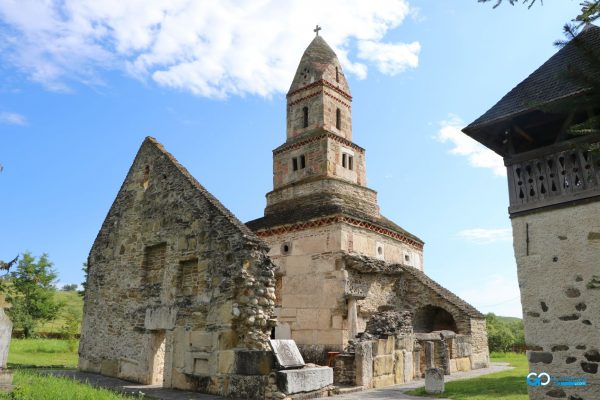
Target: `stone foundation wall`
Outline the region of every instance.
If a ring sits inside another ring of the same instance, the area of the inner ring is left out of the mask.
[[[598,329],[600,322],[600,273],[598,267],[600,256],[600,202],[596,202],[513,217],[512,222],[515,253],[523,312],[530,371],[538,373],[544,372],[557,377],[584,377],[589,385],[582,387],[528,386],[530,399],[566,398],[571,399],[600,399],[600,378],[598,373],[600,344]]]

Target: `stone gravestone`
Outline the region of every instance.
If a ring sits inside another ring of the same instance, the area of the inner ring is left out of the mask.
[[[13,377],[12,372],[7,369],[7,361],[9,348],[12,332],[12,323],[6,314],[4,313],[4,309],[9,307],[10,305],[5,302],[4,296],[0,294],[0,391],[9,391],[13,389],[12,382]]]
[[[293,340],[276,339],[274,340],[270,340],[270,344],[276,357],[278,363],[281,367],[285,369],[290,368],[296,368],[303,367],[305,364],[303,359],[300,353],[298,348]]]
[[[306,366],[297,346],[293,340],[270,340],[270,344],[278,363],[283,369],[277,372],[277,384],[279,389],[286,394],[290,394],[315,391],[326,387],[333,384],[333,369],[329,367],[313,366]]]
[[[429,394],[439,394],[444,392],[444,373],[443,369],[435,368],[428,368],[425,373],[425,391]]]

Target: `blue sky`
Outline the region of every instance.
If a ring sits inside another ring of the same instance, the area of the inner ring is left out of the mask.
[[[265,205],[265,193],[272,189],[272,150],[285,141],[285,95],[300,57],[313,36],[315,23],[323,27],[321,34],[339,54],[353,94],[353,141],[367,149],[368,186],[378,191],[382,213],[425,241],[425,269],[428,274],[484,312],[521,316],[521,312],[511,238],[506,183],[500,159],[468,139],[459,130],[479,116],[556,51],[552,41],[562,38],[561,26],[578,13],[578,1],[560,0],[528,8],[506,4],[494,10],[473,0],[451,1],[406,1],[402,0],[313,2],[309,1],[165,2],[125,2],[0,0],[0,185],[0,259],[7,260],[27,250],[37,256],[46,251],[58,270],[60,284],[82,282],[81,265],[145,135],[155,136],[211,192],[244,222],[261,216]]]

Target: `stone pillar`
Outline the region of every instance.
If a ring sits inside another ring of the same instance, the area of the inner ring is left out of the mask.
[[[366,388],[372,387],[373,371],[372,341],[370,341],[356,342],[355,353],[356,385]]]
[[[357,309],[356,298],[350,296],[348,299],[348,316],[347,316],[349,332],[349,338],[354,339],[358,333],[358,326]]]
[[[435,368],[435,346],[434,342],[430,341],[426,341],[424,344],[425,356],[426,363],[425,367],[428,369],[433,368]]]

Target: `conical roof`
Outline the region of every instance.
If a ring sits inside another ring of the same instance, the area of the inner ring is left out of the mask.
[[[340,89],[350,95],[349,87],[343,73],[337,55],[321,36],[316,35],[304,52],[301,59],[288,93],[291,93],[295,91],[320,80],[326,80],[330,83],[334,84]],[[336,77],[336,68],[337,70],[337,80]]]

